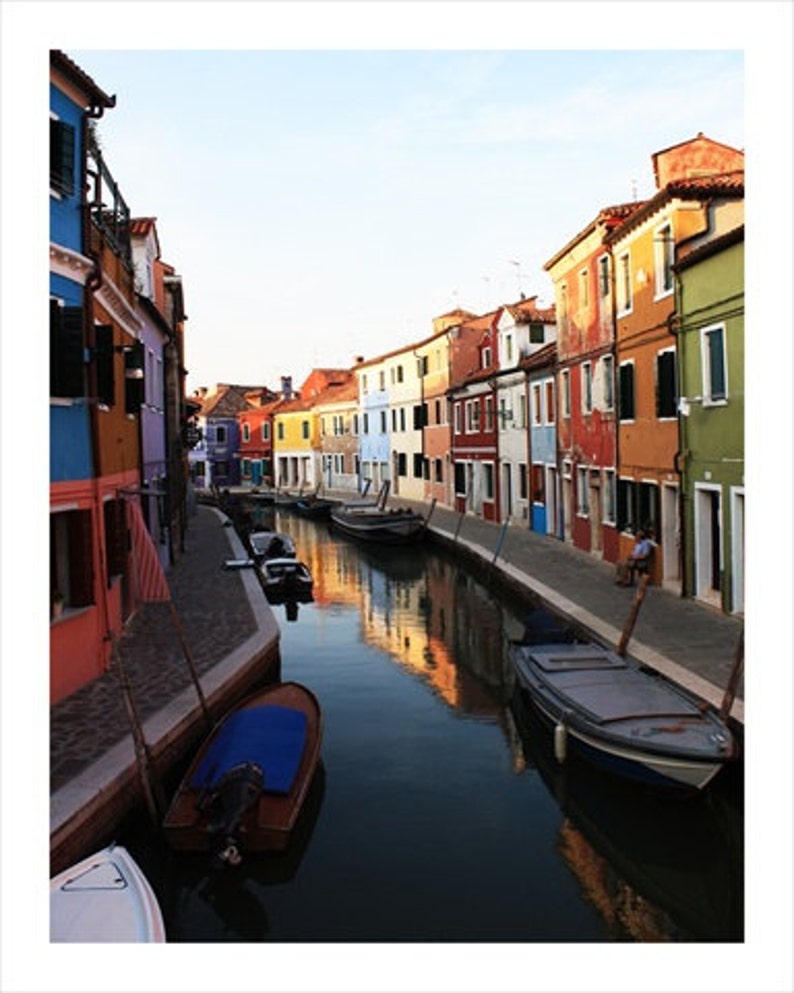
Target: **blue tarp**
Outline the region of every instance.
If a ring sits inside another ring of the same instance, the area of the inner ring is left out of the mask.
[[[264,772],[265,792],[289,793],[299,766],[306,740],[307,716],[301,711],[274,705],[266,705],[235,712],[224,723],[193,776],[191,786],[198,789],[211,788],[230,769],[241,762],[255,762]]]

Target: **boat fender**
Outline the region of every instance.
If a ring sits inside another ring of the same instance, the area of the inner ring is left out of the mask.
[[[557,723],[554,729],[554,753],[558,763],[562,764],[565,760],[567,756],[567,729],[563,723]]]

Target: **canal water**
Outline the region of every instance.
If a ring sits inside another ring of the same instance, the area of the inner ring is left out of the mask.
[[[740,768],[723,771],[704,796],[674,801],[621,785],[570,759],[562,768],[554,758],[550,738],[516,688],[505,648],[520,633],[527,606],[492,588],[486,572],[479,576],[437,546],[369,550],[328,531],[327,526],[280,511],[266,523],[291,535],[315,578],[314,601],[292,608],[273,606],[281,627],[281,679],[304,683],[316,693],[324,710],[323,762],[291,847],[285,854],[249,855],[237,869],[215,870],[204,855],[170,852],[141,812],[130,818],[118,840],[128,846],[148,874],[158,894],[171,942],[736,942],[743,941],[743,792]]]

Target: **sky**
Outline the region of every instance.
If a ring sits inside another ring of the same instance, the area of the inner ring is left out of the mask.
[[[103,51],[71,48],[68,53],[118,104],[97,123],[105,156],[134,216],[156,216],[163,257],[183,275],[187,314],[186,357],[192,386],[223,382],[276,385],[283,374],[299,385],[314,366],[349,367],[358,354],[368,359],[431,335],[433,317],[459,306],[479,314],[527,294],[549,305],[554,294],[543,264],[605,206],[653,195],[651,153],[703,133],[731,146],[744,148],[744,61],[742,51],[229,51]]]
[[[652,194],[651,155],[699,133],[748,151],[747,302],[748,640],[749,725],[754,746],[748,754],[748,936],[744,946],[719,950],[639,948],[619,957],[608,946],[565,957],[553,948],[425,948],[374,960],[360,949],[328,948],[297,956],[289,948],[235,949],[234,989],[374,989],[547,990],[791,989],[790,822],[790,736],[791,683],[790,650],[791,570],[765,569],[767,542],[791,549],[791,180],[792,6],[789,2],[407,3],[0,2],[2,169],[2,319],[3,625],[2,673],[3,793],[23,791],[25,845],[47,858],[48,796],[31,788],[31,769],[46,770],[48,747],[40,702],[47,697],[48,624],[36,604],[46,604],[48,479],[38,440],[47,436],[48,378],[36,328],[47,327],[48,267],[47,133],[49,48],[62,48],[118,103],[98,124],[104,151],[134,216],[157,216],[163,258],[183,275],[187,313],[186,346],[189,388],[221,382],[276,386],[285,374],[299,385],[313,366],[350,366],[357,354],[369,359],[430,335],[433,317],[458,306],[480,313],[525,294],[551,303],[551,287],[542,266],[605,206]],[[32,947],[15,989],[108,990],[108,971],[87,973],[80,956],[54,955],[39,936],[46,898],[26,874],[45,879],[46,865],[10,857],[3,848],[3,921],[30,936]],[[180,975],[194,992],[229,988],[230,959],[214,950],[190,948]],[[118,989],[170,988],[158,962],[140,954],[120,960]],[[26,763],[11,761],[24,738]],[[781,777],[769,789],[769,766]],[[44,986],[38,962],[52,977]]]

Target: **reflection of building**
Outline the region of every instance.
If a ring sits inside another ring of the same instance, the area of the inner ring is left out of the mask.
[[[609,862],[595,851],[581,832],[566,817],[560,829],[559,852],[578,879],[586,896],[601,915],[613,936],[619,938],[627,934],[637,942],[662,941],[669,940],[673,929],[666,914],[640,895],[614,871]]]

